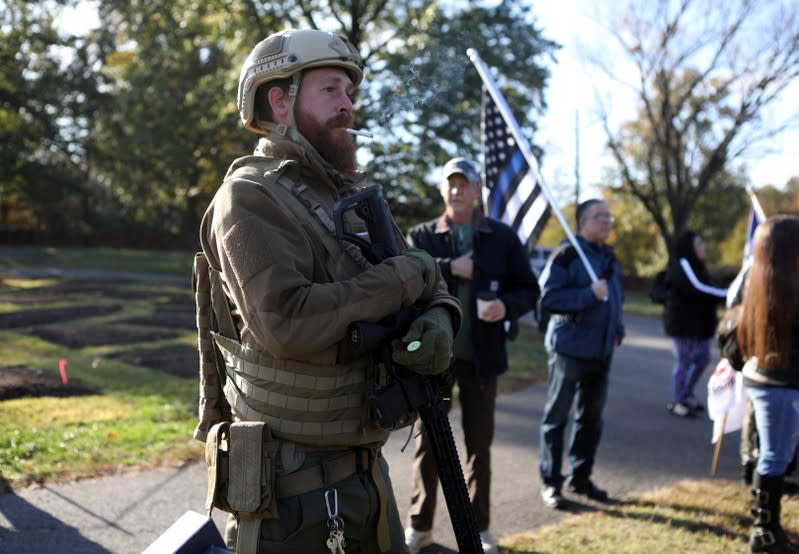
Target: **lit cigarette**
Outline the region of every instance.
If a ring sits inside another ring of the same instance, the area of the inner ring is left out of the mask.
[[[369,132],[350,128],[346,128],[345,130],[349,133],[355,135],[365,137],[371,139],[373,138],[373,134]]]

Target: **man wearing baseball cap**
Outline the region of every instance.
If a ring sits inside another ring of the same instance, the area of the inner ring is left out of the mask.
[[[539,295],[538,284],[529,264],[526,251],[514,231],[504,223],[485,217],[479,208],[481,179],[473,163],[461,157],[450,159],[444,166],[440,189],[445,205],[444,213],[436,219],[413,228],[407,238],[411,245],[426,251],[436,259],[451,294],[458,297],[463,311],[462,324],[455,338],[453,349],[455,358],[450,368],[458,385],[466,450],[465,476],[476,524],[486,553],[497,553],[497,544],[489,532],[491,463],[490,450],[494,432],[494,415],[498,376],[508,369],[505,341],[510,329],[516,329],[515,320],[533,308]],[[435,510],[437,487],[437,467],[427,438],[423,432],[417,436],[412,479],[412,496],[406,531],[406,542],[412,554],[433,543],[433,517]],[[451,387],[443,396],[451,396]]]

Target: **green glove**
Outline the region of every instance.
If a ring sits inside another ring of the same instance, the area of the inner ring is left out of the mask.
[[[431,299],[439,286],[441,278],[440,268],[437,261],[425,251],[420,249],[411,248],[403,252],[404,255],[412,259],[419,267],[422,273],[422,276],[425,282],[425,287],[419,300],[426,301]]]
[[[392,358],[394,362],[420,374],[426,375],[437,374],[447,370],[450,364],[450,358],[453,342],[453,329],[450,314],[446,309],[439,305],[428,310],[416,318],[411,324],[405,336],[392,342]]]

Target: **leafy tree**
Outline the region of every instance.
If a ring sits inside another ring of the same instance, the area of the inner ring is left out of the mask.
[[[536,26],[528,4],[520,0],[504,0],[490,7],[471,2],[445,3],[415,0],[405,1],[384,0],[340,1],[293,0],[270,3],[275,17],[297,27],[319,28],[344,34],[359,48],[368,67],[356,112],[357,124],[375,133],[375,141],[363,145],[372,179],[384,186],[394,213],[405,227],[437,212],[440,208],[436,173],[449,157],[461,155],[480,160],[480,138],[481,80],[465,53],[468,48],[475,48],[489,66],[496,69],[504,93],[528,140],[536,130],[535,115],[546,107],[542,92],[550,74],[543,63],[559,46],[546,38]]]
[[[643,206],[633,198],[617,190],[607,189],[606,195],[611,213],[616,214],[611,237],[609,241],[613,244],[615,252],[625,275],[652,275],[663,268],[666,255],[664,245],[659,239],[659,232]]]
[[[479,149],[480,83],[465,54],[466,47],[474,46],[509,79],[508,97],[514,106],[525,106],[524,128],[532,134],[532,107],[543,109],[542,90],[548,74],[536,60],[556,47],[533,28],[528,11],[519,0],[507,0],[493,8],[463,7],[446,14],[437,3],[376,0],[328,2],[306,0],[269,2],[243,1],[232,4],[221,0],[198,4],[184,0],[156,2],[107,0],[100,1],[101,18],[108,23],[93,39],[112,46],[103,54],[102,74],[110,79],[111,105],[98,118],[95,131],[98,159],[94,179],[121,212],[121,219],[149,227],[165,226],[169,232],[195,237],[198,219],[232,159],[251,150],[256,137],[240,128],[235,102],[240,64],[257,41],[284,27],[320,28],[346,35],[364,53],[368,75],[359,100],[356,124],[376,132],[376,140],[361,150],[375,181],[384,185],[399,214],[414,222],[421,218],[420,207],[430,210],[436,197],[428,183],[432,172],[455,152],[476,158]]]
[[[252,148],[253,139],[236,126],[238,116],[235,101],[239,62],[253,43],[253,33],[239,33],[240,23],[251,18],[250,30],[265,22],[245,3],[230,4],[223,1],[198,3],[188,1],[156,2],[106,0],[100,3],[100,15],[109,24],[95,34],[98,41],[102,35],[113,42],[105,54],[102,70],[111,80],[110,91],[113,101],[98,121],[97,130],[100,163],[96,178],[117,202],[123,219],[143,227],[193,239],[208,198],[220,183],[228,162]]]
[[[636,74],[637,82],[629,85],[636,91],[640,105],[639,118],[617,130],[611,128],[607,111],[602,115],[609,146],[618,168],[618,174],[623,190],[638,200],[651,216],[666,245],[693,223],[693,215],[701,206],[718,208],[711,191],[714,187],[724,187],[736,159],[753,144],[776,135],[791,122],[790,116],[779,126],[768,126],[761,117],[799,73],[799,6],[790,2],[724,1],[631,1],[624,15],[612,31]]]
[[[782,190],[772,185],[768,185],[754,191],[757,198],[766,216],[782,213],[790,213],[799,214],[796,185],[798,179],[792,178]],[[720,262],[726,265],[735,267],[740,266],[747,234],[750,212],[750,200],[747,195],[744,201],[746,206],[725,239],[719,244]]]
[[[77,72],[65,59],[68,53],[79,47],[74,38],[60,36],[54,24],[54,15],[66,3],[53,1],[36,2],[5,0],[0,2],[0,224],[6,225],[11,214],[28,214],[34,220],[27,222],[57,238],[67,231],[81,228],[85,214],[83,181],[81,177],[81,165],[84,151],[82,145],[86,137],[85,116],[82,101],[92,92],[84,74]]]
[[[539,247],[555,247],[561,243],[566,238],[566,234],[562,227],[553,214],[542,232],[536,244]],[[568,222],[569,220],[568,213],[573,215],[575,208],[573,203],[562,208]],[[570,227],[573,232],[576,232],[576,226],[571,222]]]
[[[81,37],[62,37],[55,31],[54,18],[66,1],[0,0],[0,133],[4,139],[0,147],[0,206],[11,200],[28,207],[36,219],[64,236],[128,229],[182,236],[193,243],[199,218],[232,159],[251,150],[256,137],[240,128],[235,101],[240,64],[254,44],[269,34],[287,26],[321,28],[347,35],[365,56],[368,77],[361,94],[357,125],[374,130],[377,139],[362,149],[363,160],[407,224],[436,211],[435,173],[447,157],[460,154],[479,159],[480,82],[464,51],[476,47],[488,64],[497,68],[508,99],[528,136],[535,131],[535,114],[545,107],[541,93],[549,75],[542,61],[557,48],[536,29],[530,11],[521,0],[505,0],[488,8],[474,3],[442,4],[421,1],[375,0],[327,2],[304,0],[266,2],[214,0],[200,4],[188,1],[99,0],[98,7],[103,26]],[[9,211],[0,207],[0,218]]]

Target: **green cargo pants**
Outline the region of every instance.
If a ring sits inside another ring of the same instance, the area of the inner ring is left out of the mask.
[[[318,489],[302,494],[278,499],[278,518],[263,520],[261,525],[259,547],[259,553],[301,554],[330,552],[325,544],[329,537],[328,510],[325,499],[325,489]],[[357,472],[327,488],[337,490],[338,512],[342,520],[347,554],[380,554],[377,535],[380,501],[377,487],[369,470],[362,472]],[[404,539],[404,532],[399,516],[385,459],[380,454],[375,461],[384,478],[387,492],[387,517],[391,548],[387,551],[393,554],[408,554]],[[310,467],[342,455],[342,451],[328,452],[307,452],[301,468]],[[235,549],[239,525],[232,514],[228,519],[225,535],[225,540],[228,548]],[[327,498],[333,499],[332,492]]]

